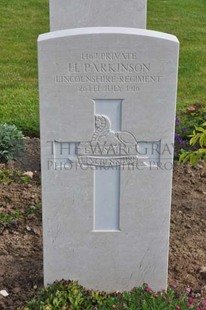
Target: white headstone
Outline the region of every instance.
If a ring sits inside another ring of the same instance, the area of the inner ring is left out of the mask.
[[[146,29],[146,12],[147,0],[50,0],[50,30],[53,31],[72,28],[93,27],[105,26],[106,27],[124,27],[141,28]]]
[[[165,289],[167,284],[170,212],[172,177],[173,147],[177,80],[178,54],[179,43],[176,37],[167,34],[138,29],[105,27],[64,30],[41,35],[38,41],[41,132],[44,256],[44,276],[45,284],[64,278],[78,281],[87,288],[108,291],[117,291],[129,290],[146,282],[155,290]]]

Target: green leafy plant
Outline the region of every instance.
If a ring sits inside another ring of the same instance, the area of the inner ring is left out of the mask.
[[[195,126],[195,130],[194,130],[192,135],[188,136],[190,137],[190,144],[193,148],[194,146],[194,150],[188,151],[182,150],[182,154],[180,156],[179,161],[182,163],[190,162],[190,164],[194,166],[195,165],[202,159],[206,164],[206,122],[205,122],[200,126]]]
[[[22,182],[26,184],[30,183],[31,179],[30,177],[26,176],[22,176],[21,178]]]
[[[22,215],[21,211],[17,209],[18,210],[14,210],[16,211],[9,213],[11,214],[1,213],[0,214],[0,224],[1,222],[9,224],[13,221],[12,220],[21,218],[22,216]]]
[[[0,171],[0,183],[5,183],[9,184],[13,182],[24,183],[26,184],[31,182],[31,179],[27,176],[25,176],[23,171],[19,169],[11,169],[13,170],[7,169],[3,169],[1,170]]]
[[[193,134],[194,126],[201,126],[202,123],[206,121],[206,106],[200,103],[195,103],[178,111],[177,112],[176,127],[176,131],[180,137],[184,140],[188,140],[188,136]]]
[[[37,204],[35,205],[29,206],[26,211],[27,216],[28,215],[31,214],[34,214],[40,211],[42,207],[41,204]]]
[[[13,160],[17,159],[17,158],[24,149],[24,137],[21,131],[17,129],[18,128],[14,125],[9,125],[5,123],[6,124],[0,124],[0,161],[6,163]]]
[[[200,103],[194,103],[194,104],[182,109],[177,111],[176,121],[175,136],[175,146],[174,155],[175,159],[179,159],[181,154],[182,154],[182,150],[189,151],[191,150],[191,146],[189,142],[190,137],[193,133],[194,129],[194,126],[201,127],[202,123],[206,121],[206,106]]]
[[[13,220],[20,219],[26,221],[29,215],[33,214],[37,214],[40,211],[41,205],[39,204],[36,205],[28,206],[28,208],[23,210],[17,209],[11,212],[6,210],[2,212],[2,210],[0,210],[0,224],[3,223],[9,224],[12,223]]]
[[[63,281],[59,282],[56,282],[52,285],[40,291],[40,293],[32,300],[28,302],[24,310],[99,310],[106,310],[113,309],[120,310],[124,309],[131,310],[182,310],[190,309],[199,310],[205,310],[206,302],[199,302],[189,295],[191,290],[187,288],[185,293],[180,299],[176,296],[175,291],[171,288],[167,291],[155,292],[150,288],[146,284],[142,287],[135,288],[129,292],[125,292],[121,293],[117,292],[110,294],[103,292],[87,290],[85,289],[76,282],[68,281]]]

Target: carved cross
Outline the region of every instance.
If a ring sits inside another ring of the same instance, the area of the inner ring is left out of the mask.
[[[51,145],[53,158],[49,162],[49,169],[52,164],[55,169],[64,169],[71,170],[74,164],[80,168],[91,167],[94,171],[94,231],[119,231],[121,228],[119,224],[120,200],[121,169],[140,169],[157,165],[160,160],[160,141],[152,141],[138,142],[136,138],[132,133],[121,130],[121,122],[122,104],[123,100],[95,100],[95,130],[90,141],[80,142],[67,142],[53,141]]]

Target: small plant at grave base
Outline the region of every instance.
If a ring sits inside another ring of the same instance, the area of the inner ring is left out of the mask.
[[[29,215],[38,213],[41,209],[41,204],[37,204],[37,205],[28,206],[28,208],[22,211],[18,209],[17,209],[14,211],[9,213],[3,212],[1,210],[0,215],[0,224],[3,223],[7,224],[11,224],[13,220],[21,219],[22,220],[26,220],[28,216]]]
[[[13,160],[17,159],[17,158],[21,153],[24,149],[24,137],[21,131],[17,129],[16,125],[0,124],[0,162],[5,163],[7,163]]]
[[[24,172],[22,170],[18,169],[8,170],[10,169],[3,169],[1,170],[0,171],[0,183],[5,183],[9,184],[13,182],[24,183],[28,184],[27,183],[31,182],[31,179],[29,177],[25,176],[24,177]]]
[[[196,103],[194,104],[189,106],[184,109],[177,112],[177,117],[176,130],[183,140],[187,140],[188,139],[188,135],[191,135],[193,131],[194,127],[194,125],[199,126],[204,122],[206,121],[206,106],[200,103]]]
[[[182,150],[182,152],[179,159],[179,162],[182,163],[190,162],[190,164],[194,166],[195,165],[201,160],[203,160],[205,163],[206,165],[206,122],[204,122],[201,126],[197,127],[196,125],[192,135],[190,135],[190,145],[196,149],[194,150],[188,151]]]
[[[113,309],[120,310],[124,309],[131,310],[184,310],[189,309],[200,310],[204,310],[206,303],[204,302],[198,302],[193,298],[189,296],[190,292],[186,291],[185,295],[181,298],[177,298],[174,291],[171,287],[167,292],[163,291],[156,293],[145,284],[143,287],[135,288],[129,292],[120,293],[118,292],[110,294],[103,292],[87,290],[85,289],[76,282],[62,280],[61,282],[56,282],[52,285],[42,290],[34,299],[27,303],[26,307],[16,309],[19,310],[70,310],[74,309],[79,310],[108,310]]]
[[[30,183],[31,179],[30,177],[24,175],[22,176],[21,177],[22,182],[26,184]]]
[[[20,210],[19,211],[18,209],[14,211],[9,214],[0,213],[0,224],[1,222],[9,224],[15,219],[18,219],[22,217],[23,216]]]
[[[27,216],[28,215],[37,213],[40,209],[41,210],[42,207],[41,204],[37,204],[35,205],[29,206],[26,211]]]
[[[186,108],[177,112],[176,122],[175,135],[175,154],[174,154],[176,159],[179,159],[183,149],[186,151],[189,151],[191,147],[189,143],[189,136],[192,135],[194,128],[195,124],[198,128],[205,120],[206,122],[206,108],[203,104],[197,103],[196,103]]]

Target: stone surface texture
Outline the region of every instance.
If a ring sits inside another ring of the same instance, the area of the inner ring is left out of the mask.
[[[53,31],[65,29],[75,28],[90,27],[97,27],[101,26],[108,27],[126,27],[139,28],[146,29],[146,10],[147,0],[50,0],[50,30]]]
[[[61,278],[76,280],[87,288],[108,291],[120,291],[129,290],[146,282],[155,290],[165,289],[167,284],[171,193],[173,150],[172,144],[174,137],[178,58],[179,43],[176,37],[167,34],[144,30],[118,27],[110,28],[105,27],[64,30],[42,35],[38,39],[40,112],[41,118],[41,147],[44,243],[44,273],[45,285]],[[94,192],[95,180],[94,176],[95,172],[94,166],[80,166],[75,152],[71,152],[69,162],[65,161],[67,150],[65,142],[73,143],[72,147],[81,143],[91,141],[95,131],[95,100],[118,100],[122,101],[121,114],[121,132],[129,133],[138,141],[159,141],[161,146],[158,166],[152,163],[138,166],[133,169],[120,169],[119,228],[113,231],[96,231],[94,225],[95,209]]]

